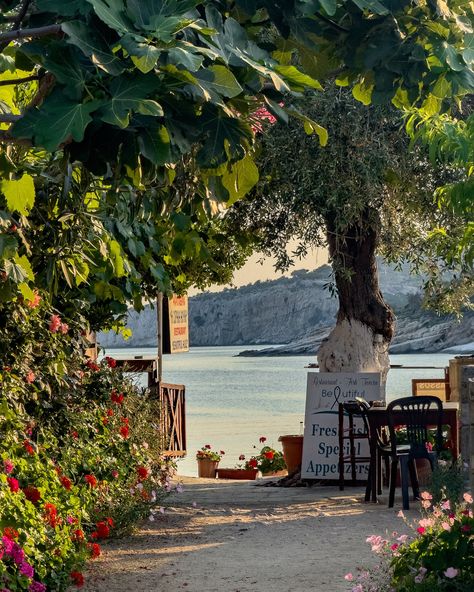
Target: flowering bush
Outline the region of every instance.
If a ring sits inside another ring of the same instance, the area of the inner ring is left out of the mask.
[[[211,444],[205,444],[201,449],[197,451],[196,455],[196,459],[199,460],[207,459],[215,462],[219,462],[225,453],[222,449],[219,453],[213,450]]]
[[[276,450],[269,446],[264,445],[261,449],[259,454],[253,455],[247,460],[243,454],[238,457],[240,461],[246,460],[244,467],[246,469],[257,469],[263,474],[271,473],[286,469],[286,465],[283,456],[282,452]],[[263,436],[258,440],[262,444],[266,442],[267,438]]]
[[[468,492],[464,494],[462,503],[454,506],[450,500],[444,498],[439,505],[432,505],[432,495],[423,491],[422,498],[423,518],[411,526],[416,532],[415,536],[392,534],[391,540],[375,535],[368,537],[367,541],[371,546],[373,551],[381,556],[380,566],[370,571],[360,571],[358,575],[348,574],[344,577],[352,583],[351,592],[468,592],[474,590],[474,517],[472,508],[473,498]],[[402,511],[400,517],[405,518]]]

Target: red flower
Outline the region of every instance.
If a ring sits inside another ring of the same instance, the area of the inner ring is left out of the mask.
[[[114,479],[118,478],[119,474],[117,470],[112,470],[111,474]]]
[[[207,444],[204,446],[204,448],[209,449],[213,448],[210,446],[212,445]]]
[[[117,362],[114,358],[107,356],[106,355],[105,359],[109,368],[114,368],[117,366]]]
[[[240,462],[241,461],[245,460],[245,455],[241,454],[239,457]]]
[[[70,573],[71,580],[73,581],[74,585],[78,587],[82,587],[84,584],[84,577],[82,573],[80,572],[74,571]]]
[[[28,454],[33,455],[35,454],[35,451],[33,447],[28,440],[23,441],[23,445],[25,449]]]
[[[84,478],[87,483],[91,488],[95,488],[97,485],[97,479],[94,475],[90,474],[88,474],[84,476]]]
[[[80,529],[76,529],[73,534],[71,538],[74,540],[79,542],[84,540],[84,532]]]
[[[19,532],[15,529],[12,527],[5,527],[2,535],[11,540],[16,540],[19,536]]]
[[[267,439],[267,438],[263,436],[259,438],[259,442],[262,443],[264,443]]]
[[[19,488],[19,483],[17,479],[13,477],[7,477],[7,482],[9,486],[11,492],[15,493],[19,491],[20,487]]]
[[[426,529],[423,527],[419,527],[418,526],[417,531],[420,534],[424,534],[424,533]]]
[[[108,537],[110,533],[110,529],[108,524],[104,521],[103,521],[96,523],[96,531],[95,531],[91,534],[92,538],[97,539],[104,539]]]
[[[129,418],[123,417],[121,419],[121,423],[125,425],[129,425]]]
[[[77,431],[72,431],[71,433],[71,437],[74,439],[78,439],[79,436]]]
[[[93,361],[92,360],[88,360],[86,363],[86,365],[90,370],[95,371],[99,371],[100,369],[98,365]]]
[[[461,526],[461,531],[464,532],[470,532],[471,530],[471,529],[470,525],[466,524]]]
[[[107,416],[111,417],[114,414],[113,409],[109,408],[106,412]]]
[[[55,505],[51,503],[46,503],[44,506],[44,516],[45,520],[49,523],[51,527],[55,528],[61,521],[57,516],[57,509]]]
[[[265,458],[271,460],[274,458],[274,451],[270,450],[271,451],[266,451],[264,454]]]
[[[88,543],[88,548],[90,552],[90,556],[93,560],[94,559],[100,556],[101,552],[100,545],[97,543]]]
[[[108,425],[109,421],[110,420],[106,417],[103,417],[102,420],[102,424],[105,425],[103,426]]]
[[[60,329],[61,323],[61,319],[59,315],[52,315],[50,321],[49,325],[49,329],[52,333],[56,333]]]
[[[112,528],[115,526],[114,523],[113,519],[111,517],[107,517],[106,520],[107,524]]]
[[[23,492],[27,500],[28,500],[34,504],[36,504],[41,498],[41,494],[39,490],[35,487],[31,486],[26,486],[28,487],[23,488]]]
[[[64,476],[62,477],[61,478],[61,483],[65,489],[69,491],[71,489],[72,483],[72,482],[68,477]]]
[[[220,451],[220,455],[225,455],[225,451],[221,450]]]
[[[141,481],[147,479],[149,475],[149,472],[147,468],[140,466],[136,468],[139,476],[139,480]]]
[[[122,393],[116,393],[118,392],[114,389],[111,393],[111,400],[117,404],[121,405],[123,402],[124,398],[124,394]]]
[[[258,464],[258,462],[255,458],[251,458],[248,462],[248,465],[252,468],[257,468]]]
[[[120,427],[119,431],[122,437],[125,439],[129,437],[129,430],[128,426],[125,425]]]

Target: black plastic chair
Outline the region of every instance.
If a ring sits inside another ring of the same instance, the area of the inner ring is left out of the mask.
[[[443,409],[442,402],[438,397],[430,396],[417,396],[397,399],[391,402],[387,407],[387,411],[389,434],[389,444],[380,448],[382,452],[390,455],[391,462],[389,500],[389,507],[393,507],[394,501],[398,464],[400,464],[400,471],[403,505],[403,509],[409,509],[408,479],[410,479],[413,491],[414,500],[419,498],[419,486],[415,463],[415,459],[425,458],[429,461],[432,471],[437,464],[438,453],[442,448],[442,423]],[[428,450],[428,427],[436,424],[435,446],[433,450]],[[407,443],[400,443],[397,439],[396,427],[405,426]],[[428,418],[434,407],[436,420]]]
[[[357,480],[357,464],[363,464],[370,465],[371,456],[358,456],[356,453],[356,441],[365,440],[370,445],[370,430],[368,421],[365,412],[369,405],[365,400],[361,399],[347,401],[344,403],[339,403],[338,417],[339,453],[339,486],[340,490],[344,490],[345,476],[345,465],[350,464],[352,484],[355,484]],[[367,477],[367,484],[365,496],[365,501],[369,501],[371,492],[370,467]],[[363,429],[357,428],[354,423],[355,418],[362,419],[363,425]],[[349,442],[348,454],[345,454],[346,442]],[[345,418],[348,418],[348,426],[345,428]]]

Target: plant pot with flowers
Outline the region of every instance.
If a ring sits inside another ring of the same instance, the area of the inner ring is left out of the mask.
[[[198,477],[203,478],[215,478],[219,462],[225,453],[224,451],[217,452],[212,450],[212,446],[206,443],[196,454],[196,458],[198,465]]]
[[[287,474],[287,469],[283,453],[265,444],[261,449],[259,454],[253,457],[257,460],[257,467],[263,476],[283,476]],[[262,444],[266,443],[267,438],[263,436],[258,440]]]

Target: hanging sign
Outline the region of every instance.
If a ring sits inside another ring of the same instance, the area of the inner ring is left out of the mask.
[[[339,450],[338,417],[339,403],[361,397],[368,401],[381,400],[380,373],[329,373],[309,372],[307,376],[307,388],[302,467],[301,478],[306,479],[339,479]],[[356,456],[369,456],[368,444],[362,439],[356,442]],[[358,477],[362,479],[367,476],[368,465],[357,464]],[[355,419],[354,424],[356,429],[363,429],[363,421]]]
[[[177,353],[189,351],[188,307],[188,300],[187,296],[181,296],[173,295],[172,298],[163,297],[163,316],[164,320],[163,327],[163,353]]]

